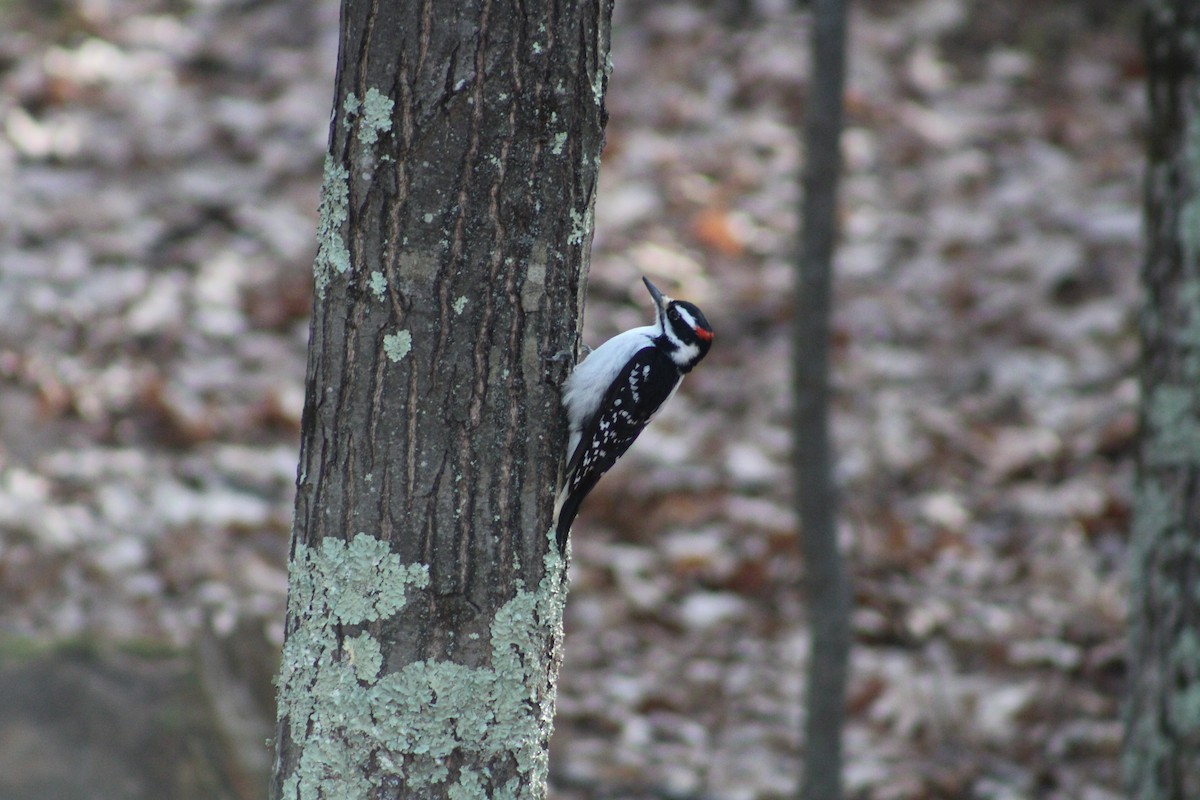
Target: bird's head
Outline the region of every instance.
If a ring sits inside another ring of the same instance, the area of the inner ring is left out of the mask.
[[[690,302],[675,300],[665,295],[644,276],[643,281],[655,302],[659,327],[661,332],[660,337],[668,348],[672,359],[685,372],[689,371],[708,353],[714,334],[711,326],[700,309]]]

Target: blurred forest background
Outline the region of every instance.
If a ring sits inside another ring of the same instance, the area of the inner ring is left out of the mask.
[[[264,789],[297,457],[318,191],[332,95],[338,17],[334,0],[0,0],[0,798],[260,797]],[[856,604],[846,774],[848,796],[865,800],[1118,798],[1126,537],[1135,419],[1143,78],[1135,5],[1091,0],[864,0],[852,4],[840,250],[835,281],[835,435]],[[586,331],[590,344],[650,318],[640,275],[703,307],[718,333],[713,353],[588,503],[577,526],[552,767],[554,797],[772,799],[795,794],[806,639],[788,468],[788,337],[808,41],[806,12],[782,0],[647,2],[618,2]]]

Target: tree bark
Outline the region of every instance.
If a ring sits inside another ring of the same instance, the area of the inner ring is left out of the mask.
[[[320,208],[314,302],[290,568],[289,602],[280,679],[274,798],[544,797],[565,594],[564,565],[553,544],[550,516],[566,437],[558,390],[569,361],[546,358],[576,345],[591,238],[592,209],[604,129],[611,1],[498,3],[491,0],[343,0],[335,97]]]
[[[1200,797],[1200,405],[1200,6],[1191,0],[1155,0],[1145,5],[1144,48],[1147,63],[1149,112],[1145,206],[1147,249],[1142,278],[1146,300],[1142,315],[1141,428],[1131,547],[1129,644],[1130,664],[1124,769],[1129,796],[1141,800],[1185,800]]]
[[[797,272],[797,301],[794,325],[794,469],[797,507],[801,521],[811,637],[805,727],[805,760],[801,796],[807,800],[839,800],[841,796],[842,734],[850,636],[849,621],[850,589],[837,537],[837,491],[833,474],[833,456],[829,430],[831,281],[833,252],[836,236],[837,185],[842,162],[840,150],[845,62],[846,14],[843,0],[814,0],[812,6],[811,71],[804,133],[805,145],[801,252]]]

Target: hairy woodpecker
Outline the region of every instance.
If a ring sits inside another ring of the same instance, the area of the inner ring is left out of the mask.
[[[564,384],[562,398],[569,421],[568,465],[555,507],[558,547],[564,551],[569,531],[584,498],[624,453],[679,387],[683,377],[708,353],[714,332],[703,314],[694,304],[665,297],[648,279],[642,278],[656,304],[656,324],[630,329],[606,341],[579,363]]]

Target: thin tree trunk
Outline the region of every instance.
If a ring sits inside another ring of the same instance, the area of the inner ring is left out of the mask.
[[[1149,87],[1148,166],[1145,201],[1147,252],[1142,275],[1146,299],[1141,321],[1143,343],[1141,369],[1142,399],[1139,466],[1136,484],[1130,561],[1131,603],[1129,626],[1130,677],[1126,710],[1126,739],[1123,764],[1129,796],[1138,800],[1192,800],[1200,796],[1200,461],[1200,6],[1192,0],[1146,2],[1144,41]]]
[[[829,366],[832,257],[836,235],[837,184],[841,166],[840,143],[845,62],[846,17],[843,0],[816,0],[812,3],[811,72],[804,136],[805,144],[801,254],[797,272],[797,301],[794,325],[794,469],[798,510],[801,518],[811,636],[805,730],[805,763],[801,796],[808,800],[838,800],[841,796],[842,733],[850,635],[849,622],[850,591],[837,537],[837,500],[829,426]]]
[[[595,3],[398,0],[344,0],[329,150],[320,205],[314,303],[290,569],[289,603],[279,696],[274,798],[544,797],[561,634],[564,566],[553,544],[549,519],[566,436],[558,389],[568,363],[545,358],[575,345],[590,247],[592,210],[603,132],[611,4]]]

